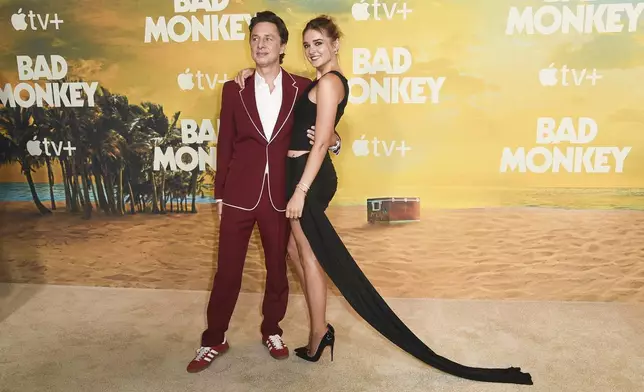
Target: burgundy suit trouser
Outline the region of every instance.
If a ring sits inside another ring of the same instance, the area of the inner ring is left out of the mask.
[[[218,264],[207,310],[207,329],[203,332],[201,346],[211,347],[223,343],[241,288],[243,269],[250,239],[255,223],[257,222],[265,255],[266,277],[264,297],[262,307],[263,319],[261,330],[263,341],[272,334],[283,335],[279,323],[285,316],[289,292],[286,262],[286,251],[290,229],[285,213],[276,211],[269,198],[268,181],[265,181],[259,204],[254,210],[248,211],[224,205],[220,222],[219,237]]]

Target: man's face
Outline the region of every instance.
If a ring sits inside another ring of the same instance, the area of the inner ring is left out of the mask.
[[[258,66],[266,66],[274,64],[279,64],[279,55],[284,52],[286,46],[281,44],[281,41],[277,27],[275,24],[267,22],[261,22],[254,26],[250,37],[251,55],[253,59]]]

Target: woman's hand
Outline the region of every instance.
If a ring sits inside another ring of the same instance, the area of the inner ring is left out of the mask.
[[[254,72],[254,68],[248,68],[241,70],[236,76],[234,80],[236,84],[238,84],[243,90],[245,83],[245,79],[249,77]]]
[[[305,200],[305,194],[300,188],[296,188],[295,192],[289,201],[287,205],[286,212],[286,217],[289,219],[300,219],[302,215],[303,208]]]

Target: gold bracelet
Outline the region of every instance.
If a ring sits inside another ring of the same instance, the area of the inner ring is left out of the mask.
[[[298,186],[302,186],[306,188],[307,191],[311,189],[310,188],[307,184],[300,182],[299,181]]]
[[[309,189],[306,189],[304,185],[300,183],[301,184],[297,184],[297,188],[298,188],[303,191],[304,194],[307,194],[308,190]]]

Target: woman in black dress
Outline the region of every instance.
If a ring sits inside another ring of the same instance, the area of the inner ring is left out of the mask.
[[[440,356],[435,353],[413,334],[388,306],[355,262],[327,217],[325,211],[336,192],[338,179],[328,149],[335,128],[344,112],[349,97],[349,84],[339,67],[337,57],[340,33],[336,24],[328,16],[320,16],[309,21],[303,32],[303,44],[306,58],[317,69],[317,78],[301,95],[294,109],[294,121],[291,144],[287,159],[287,194],[290,199],[285,212],[291,223],[292,236],[297,246],[297,255],[289,254],[295,263],[300,263],[303,277],[302,286],[305,292],[311,323],[308,345],[295,349],[297,357],[314,362],[318,361],[325,348],[330,346],[332,359],[335,340],[335,330],[326,320],[326,272],[345,298],[361,317],[390,341],[417,358],[438,369],[459,377],[481,381],[532,385],[531,374],[521,372],[520,368],[493,369],[467,367]],[[315,143],[311,146],[306,131],[315,125]],[[241,81],[248,70],[240,71]]]

